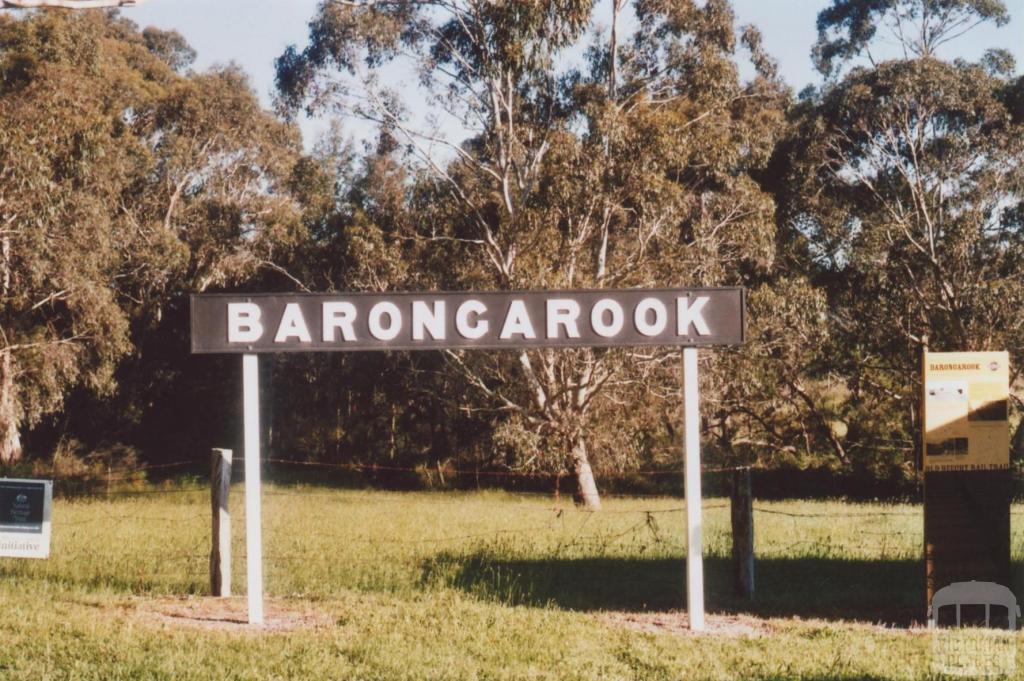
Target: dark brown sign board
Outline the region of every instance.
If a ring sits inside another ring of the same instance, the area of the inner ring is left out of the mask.
[[[313,351],[484,349],[543,347],[673,346],[692,347],[741,344],[745,339],[745,290],[739,287],[717,288],[471,292],[304,294],[203,294],[191,296],[191,337],[193,353],[247,353]]]
[[[1012,487],[1011,470],[996,470],[926,472],[924,484],[924,522],[926,581],[926,597],[929,605],[938,590],[956,582],[993,582],[1012,589],[1010,553],[1010,506]]]

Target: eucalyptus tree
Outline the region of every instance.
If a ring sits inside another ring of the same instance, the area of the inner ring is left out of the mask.
[[[107,13],[39,12],[16,19],[0,14],[0,393],[0,461],[16,460],[21,454],[19,431],[60,408],[69,392],[79,387],[108,395],[114,388],[118,364],[127,356],[138,359],[138,349],[157,326],[168,305],[181,310],[183,292],[234,284],[260,268],[281,269],[276,260],[283,245],[302,232],[299,209],[287,186],[300,151],[297,131],[261,110],[243,75],[231,68],[203,74],[183,74],[193,54],[179,35],[151,29],[142,34],[132,23]],[[124,374],[123,378],[141,385],[152,377]]]
[[[113,286],[120,262],[110,206],[118,202],[123,179],[131,174],[139,148],[121,140],[125,127],[109,117],[109,104],[120,98],[111,82],[82,76],[83,72],[100,65],[101,38],[92,31],[77,33],[58,17],[37,17],[21,22],[0,16],[0,71],[3,83],[0,122],[0,282],[2,301],[0,365],[0,462],[21,458],[19,425],[34,423],[40,416],[59,407],[67,386],[85,382],[96,388],[108,387],[116,359],[128,349],[127,320]]]
[[[782,115],[783,89],[765,72],[746,85],[737,76],[737,38],[730,6],[722,0],[609,2],[606,6],[583,0],[535,2],[345,2],[328,0],[320,5],[304,49],[289,48],[277,61],[281,102],[287,109],[361,117],[378,125],[411,177],[402,192],[405,218],[376,227],[407,261],[404,275],[394,271],[371,284],[378,287],[432,286],[461,289],[494,289],[703,285],[740,283],[748,273],[771,262],[774,247],[773,202],[750,174],[766,164]],[[624,399],[652,399],[671,352],[548,350],[513,353],[447,354],[448,366],[477,397],[465,407],[492,413],[497,441],[519,448],[524,458],[554,469],[569,468],[576,476],[583,503],[599,506],[587,436],[615,427],[595,415],[613,416]],[[415,72],[419,85],[404,93],[386,83],[392,72]],[[757,56],[762,58],[755,31],[745,33]],[[593,28],[602,19],[612,23],[606,32]]]
[[[830,291],[829,326],[840,341],[834,367],[845,377],[851,401],[864,405],[859,423],[868,441],[881,445],[894,437],[909,451],[921,349],[946,350],[1008,349],[1017,368],[1024,357],[1019,309],[1024,301],[1024,239],[1021,207],[1024,196],[1024,130],[1014,94],[1021,88],[1004,53],[990,53],[980,64],[941,61],[933,51],[947,37],[981,20],[1006,21],[1002,2],[907,2],[884,3],[835,2],[818,20],[844,27],[849,35],[819,44],[819,54],[839,59],[865,47],[882,15],[891,17],[906,29],[907,17],[918,19],[919,29],[906,35],[908,57],[856,68],[796,109],[794,134],[786,143],[789,171],[781,177],[780,193],[788,231],[814,277]]]
[[[886,39],[897,46],[899,58],[906,59],[937,57],[939,48],[986,21],[1002,26],[1009,22],[1009,13],[1004,0],[833,0],[831,5],[819,13],[817,23],[819,37],[812,51],[815,65],[824,76],[836,75],[844,65],[862,56],[873,65],[879,61],[871,51]]]

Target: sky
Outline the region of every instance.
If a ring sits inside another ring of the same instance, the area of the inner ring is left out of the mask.
[[[212,65],[235,61],[249,73],[255,89],[268,106],[272,101],[274,82],[273,60],[290,44],[305,45],[308,22],[313,16],[320,0],[148,0],[143,4],[122,10],[124,14],[143,27],[151,25],[179,31],[199,53],[195,67],[202,70]],[[766,49],[779,63],[781,76],[798,92],[806,85],[821,82],[811,63],[810,50],[816,38],[816,14],[832,0],[733,0],[738,25],[752,23],[762,30]],[[1013,20],[1001,29],[990,25],[981,26],[946,47],[940,55],[946,58],[961,57],[976,61],[989,47],[1007,48],[1016,56],[1019,71],[1024,65],[1024,0],[1005,0]],[[307,146],[326,125],[326,121],[306,120],[301,123]]]

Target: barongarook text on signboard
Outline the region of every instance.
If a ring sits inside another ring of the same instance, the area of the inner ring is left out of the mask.
[[[206,295],[192,297],[193,352],[266,352],[310,350],[433,349],[460,347],[491,348],[545,346],[679,345],[696,346],[740,343],[743,339],[743,289],[708,289],[555,291],[539,292],[353,294],[337,295]]]

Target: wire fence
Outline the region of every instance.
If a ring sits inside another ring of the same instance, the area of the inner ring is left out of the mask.
[[[483,531],[409,540],[386,537],[356,537],[350,532],[333,534],[320,527],[318,537],[332,537],[340,542],[380,545],[440,545],[480,539],[496,540],[506,536],[534,535],[552,530],[555,522],[573,515],[588,521],[591,516],[635,516],[639,520],[614,536],[620,538],[645,531],[654,533],[660,543],[665,533],[659,534],[656,518],[686,513],[686,504],[665,507],[647,506],[636,508],[607,507],[595,514],[571,504],[562,504],[550,494],[530,493],[510,493],[490,501],[486,496],[472,498],[474,507],[508,510],[509,499],[536,502],[541,498],[555,502],[552,506],[531,504],[516,507],[515,513],[548,516],[548,523],[516,528],[500,528]],[[183,515],[158,515],[115,512],[105,507],[92,504],[86,507],[97,514],[92,518],[56,519],[55,526],[73,528],[101,523],[106,529],[126,524],[155,523],[190,527],[201,526],[211,522],[207,496],[181,508],[192,509]],[[821,521],[854,518],[908,518],[921,517],[920,509],[866,511],[839,509],[833,512],[817,512],[784,510],[768,505],[754,504],[753,513],[793,520]],[[300,499],[312,497],[331,498],[350,503],[361,501],[371,502],[376,507],[407,503],[407,495],[400,493],[385,495],[346,490],[315,491],[305,488],[270,487],[262,492],[268,498]],[[209,485],[191,485],[185,488],[118,491],[100,495],[107,501],[123,498],[169,495],[192,494],[202,497],[209,493]],[[916,533],[905,530],[890,529],[876,530],[861,527],[857,534],[869,536],[911,535]],[[730,508],[729,502],[712,501],[702,504],[702,510],[715,512]],[[609,536],[602,534],[580,538],[595,544],[606,543]],[[673,525],[681,534],[682,522],[680,517],[680,523]],[[648,498],[629,495],[612,498]],[[198,505],[203,511],[193,510]]]
[[[210,459],[188,459],[179,461],[137,466],[128,471],[112,471],[105,474],[54,479],[55,494],[59,496],[125,497],[159,495],[180,495],[208,490],[208,485],[202,481],[209,475]],[[408,480],[436,476],[441,480],[440,488],[446,488],[446,480],[478,480],[539,483],[546,487],[554,484],[554,490],[519,489],[513,485],[507,490],[515,495],[560,498],[565,492],[561,489],[563,476],[546,472],[532,471],[465,469],[442,465],[438,468],[354,463],[338,463],[291,460],[271,457],[260,460],[271,474],[279,476],[292,469],[355,473],[361,474],[365,483],[380,483],[373,477],[383,475],[403,475]],[[613,486],[616,482],[643,479],[659,479],[669,476],[684,476],[681,470],[642,470],[603,474],[601,480]],[[603,491],[604,498],[658,498],[669,496],[664,492],[648,492],[632,489],[626,492]],[[176,473],[185,480],[169,480],[170,484],[154,485],[148,480],[151,473]],[[751,470],[751,466],[702,467],[702,474],[716,474],[742,470]],[[231,473],[234,481],[244,481],[244,467],[236,466]],[[411,487],[407,484],[394,489],[407,490]],[[489,484],[488,489],[503,489]],[[316,480],[302,480],[298,482],[316,482]],[[317,494],[307,490],[308,496]]]
[[[209,483],[197,475],[185,479],[155,485],[146,481],[145,476],[150,472],[205,466],[208,475],[209,461],[191,459],[173,462],[141,466],[128,473],[90,481],[70,479],[54,480],[56,491],[73,496],[84,489],[82,496],[114,499],[140,497],[176,496],[209,493]],[[265,465],[334,470],[367,473],[381,472],[421,474],[428,470],[421,467],[407,467],[372,464],[296,461],[288,459],[266,458],[260,461]],[[265,497],[279,497],[299,494],[304,497],[337,497],[337,488],[325,483],[322,491],[316,489],[322,481],[306,479],[278,481],[262,492]],[[468,475],[484,477],[552,480],[551,474],[525,471],[483,471],[472,469],[445,468],[445,475]],[[516,489],[502,490],[506,498],[549,499],[557,503],[569,495],[557,488],[546,491]],[[682,488],[674,494],[641,492],[602,492],[600,497],[608,499],[668,499],[681,497]],[[686,511],[685,504],[668,508],[620,509],[604,509],[603,514],[633,513],[660,514]],[[755,505],[754,512],[792,517],[823,518],[829,514],[783,510]],[[901,516],[920,514],[914,510],[889,511],[888,510],[846,513],[846,517]],[[760,469],[758,465],[702,467],[702,475]],[[618,477],[683,475],[683,470],[637,470]],[[375,489],[364,496],[376,503],[403,502],[403,493],[388,497]],[[233,473],[233,481],[243,482],[245,477],[239,466]],[[705,509],[725,508],[729,503],[704,504]],[[155,521],[176,522],[176,518],[154,518]],[[344,487],[350,499],[356,491]],[[603,479],[615,479],[615,475],[605,475]],[[120,482],[133,483],[126,486],[116,486]],[[396,494],[409,490],[395,489]]]
[[[430,588],[432,578],[443,586],[482,590],[508,602],[547,602],[554,599],[574,607],[629,607],[636,599],[651,607],[680,607],[685,579],[684,523],[668,515],[685,511],[685,507],[609,509],[634,516],[615,528],[597,524],[610,514],[579,513],[573,509],[539,509],[547,516],[513,527],[448,532],[428,537],[357,534],[350,528],[325,523],[317,529],[315,542],[306,537],[296,543],[290,522],[265,523],[263,559],[271,591],[296,596],[326,594],[337,588]],[[100,547],[79,547],[64,559],[70,571],[72,564],[89,564],[93,582],[145,593],[204,592],[208,584],[209,554],[208,535],[191,524],[187,532],[190,542],[141,554],[114,554]],[[769,548],[770,559],[785,554],[794,557],[822,557],[838,550],[866,551],[886,537],[861,534],[858,542],[809,539],[796,535],[783,543],[775,540]],[[106,514],[93,522],[129,521],[145,523],[172,521],[208,522],[206,515],[194,511],[177,518],[138,514],[118,519]],[[728,580],[728,569],[715,561],[724,557],[720,552],[709,556],[708,570],[719,571],[719,581]],[[245,549],[235,552],[235,575],[244,580]],[[798,519],[839,518],[837,513],[803,513]],[[723,511],[729,505],[711,502],[704,510]],[[790,521],[796,517],[772,515]],[[302,497],[301,490],[287,496]],[[324,547],[337,547],[337,551],[324,551]]]
[[[387,472],[420,473],[430,470],[427,466],[415,467],[405,467],[383,464],[338,463],[307,461],[275,458],[263,458],[262,462],[302,467],[365,472]],[[536,471],[498,471],[478,468],[470,469],[450,467],[441,464],[440,469],[444,474],[503,478],[549,479],[557,475],[550,472]],[[675,475],[681,476],[685,473],[682,469],[638,469],[634,470],[607,473],[606,477],[618,477]],[[700,471],[705,474],[757,469],[764,467],[756,465],[735,465],[733,466],[703,466]]]
[[[665,494],[602,494],[603,498],[624,502],[607,504],[598,514],[584,510],[558,491],[513,490],[494,495],[418,497],[444,524],[448,498],[456,506],[466,501],[476,509],[514,510],[515,521],[504,527],[461,517],[422,536],[388,534],[386,527],[344,525],[341,515],[316,520],[315,538],[294,536],[295,515],[264,516],[265,561],[272,573],[286,576],[304,570],[344,580],[352,569],[364,577],[383,571],[406,571],[409,580],[428,571],[428,566],[451,559],[460,565],[476,561],[514,571],[516,558],[559,566],[558,560],[615,559],[627,567],[601,567],[618,579],[645,581],[629,571],[646,560],[667,560],[681,568],[685,552],[685,501]],[[70,570],[73,563],[89,565],[95,580],[117,579],[129,589],[200,588],[207,579],[210,554],[210,483],[199,474],[156,485],[118,487],[113,484],[91,490],[85,499],[55,506],[54,533],[63,537],[68,551],[51,570]],[[923,512],[920,505],[873,508],[870,504],[812,503],[805,506],[760,500],[753,503],[756,551],[767,558],[792,557],[857,558],[861,560],[905,559],[923,553]],[[269,510],[297,508],[301,499],[333,499],[346,504],[365,504],[386,514],[416,495],[333,487],[325,481],[310,479],[267,484],[263,492]],[[727,558],[730,545],[729,502],[713,498],[701,506],[708,514],[706,536],[716,558]],[[268,458],[262,462],[271,474],[295,467],[363,472],[383,471],[413,474],[423,471],[411,467],[305,462]],[[90,537],[131,537],[146,533],[169,537],[166,546],[155,546],[139,554],[89,543]],[[139,473],[188,469],[209,471],[210,462],[196,459],[147,466],[119,477],[129,483],[139,483]],[[535,472],[489,471],[494,476],[537,478]],[[726,473],[750,467],[707,467],[702,473]],[[681,475],[682,470],[636,472],[629,475]],[[682,580],[655,575],[654,583],[682,585]],[[244,551],[234,552],[237,566],[247,558]],[[1024,516],[1024,508],[1014,507],[1012,517]],[[601,580],[587,572],[579,581]],[[158,503],[161,498],[175,499],[173,504]],[[474,476],[483,471],[455,471]],[[113,474],[107,483],[121,482]]]

